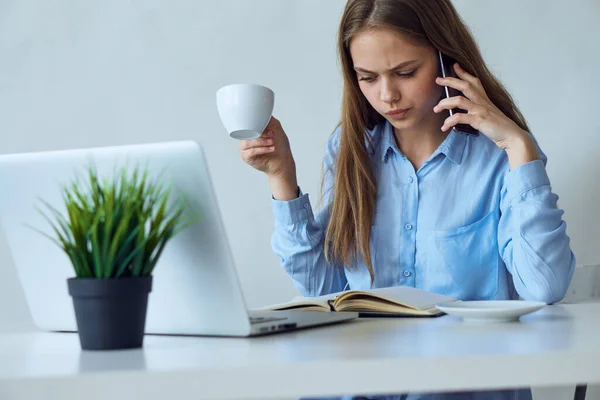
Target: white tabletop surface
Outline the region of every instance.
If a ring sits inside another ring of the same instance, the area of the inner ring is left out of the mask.
[[[359,320],[337,325],[254,338],[213,338],[146,336],[143,350],[98,352],[80,351],[77,334],[68,333],[0,334],[0,399],[75,399],[85,394],[86,399],[122,399],[143,397],[147,399],[176,399],[292,398],[297,396],[413,392],[557,385],[572,385],[582,383],[600,384],[600,303],[550,305],[513,323],[473,324],[448,316],[430,319],[387,319]]]

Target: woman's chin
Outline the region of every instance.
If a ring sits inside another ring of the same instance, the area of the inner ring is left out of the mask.
[[[387,118],[386,118],[394,128],[399,129],[407,129],[413,127],[415,121],[411,118],[406,119],[398,120]]]
[[[427,130],[429,126],[440,126],[443,124],[445,117],[439,114],[436,114],[432,112],[431,115],[424,115],[416,113],[412,115],[407,115],[405,118],[399,119],[390,118],[389,116],[385,115],[384,116],[395,129],[400,130],[417,130],[422,129]]]

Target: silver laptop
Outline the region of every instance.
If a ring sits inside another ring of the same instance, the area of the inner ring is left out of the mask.
[[[100,176],[109,177],[122,164],[148,166],[150,178],[159,178],[172,185],[172,196],[183,195],[193,210],[199,212],[202,219],[180,233],[167,244],[154,271],[153,288],[149,296],[146,334],[161,334],[236,336],[251,336],[346,321],[357,317],[357,313],[337,313],[300,311],[280,312],[247,309],[213,189],[207,164],[201,145],[194,141],[156,143],[18,154],[0,155],[0,182],[5,189],[0,197],[0,219],[34,323],[43,330],[56,331],[77,331],[72,301],[68,293],[66,279],[75,275],[69,259],[57,245],[30,226],[51,234],[50,225],[36,209],[42,198],[62,212],[64,208],[61,193],[61,186],[84,172],[93,162]]]

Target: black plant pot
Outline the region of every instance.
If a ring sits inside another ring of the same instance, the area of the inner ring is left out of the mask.
[[[139,348],[143,345],[147,308],[148,296],[152,286],[152,275],[142,277],[136,277],[105,279],[85,278],[68,278],[68,289],[73,301],[81,347],[84,350],[106,350]]]

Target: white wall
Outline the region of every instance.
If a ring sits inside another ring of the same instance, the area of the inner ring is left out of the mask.
[[[0,147],[2,153],[190,138],[199,140],[206,146],[218,197],[248,303],[253,307],[286,300],[297,293],[270,250],[272,221],[269,189],[263,176],[240,162],[236,142],[225,135],[214,105],[214,93],[220,86],[235,82],[254,82],[270,86],[276,93],[275,115],[281,119],[290,139],[298,167],[299,182],[315,203],[319,183],[321,156],[328,136],[339,117],[340,83],[335,50],[335,35],[344,0],[222,0],[218,1],[114,0],[86,2],[72,0],[36,1],[1,0],[0,7]],[[492,1],[458,0],[454,2],[472,29],[492,70],[500,76],[516,99],[549,158],[548,169],[555,192],[559,194],[578,264],[597,264],[600,259],[597,242],[600,238],[600,192],[598,155],[600,151],[600,123],[597,117],[600,59],[597,42],[600,37],[600,3],[596,0]],[[0,235],[0,318],[7,324],[27,326],[25,307],[5,244]]]

